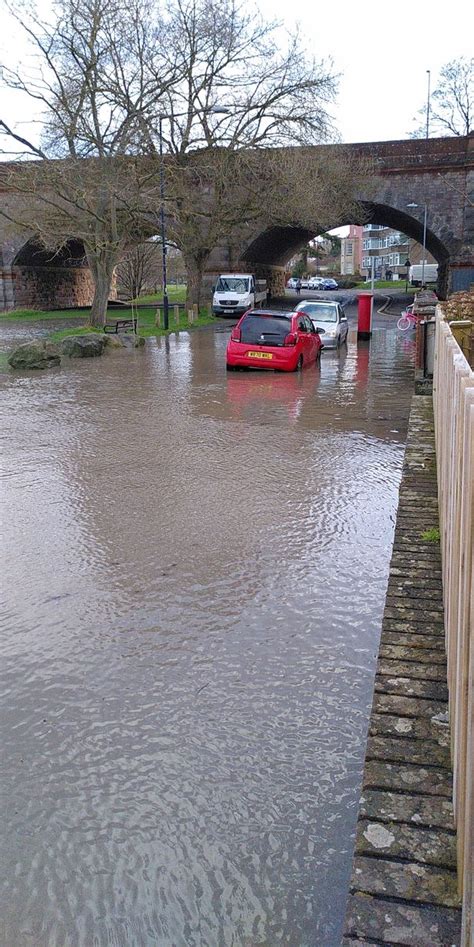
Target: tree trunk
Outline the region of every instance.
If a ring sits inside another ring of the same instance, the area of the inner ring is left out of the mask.
[[[90,325],[98,327],[102,326],[106,323],[107,310],[114,270],[114,262],[108,256],[104,259],[101,255],[88,251],[87,256],[88,261],[94,281],[94,295],[90,315]]]
[[[195,304],[199,308],[201,299],[203,274],[205,260],[194,256],[183,254],[187,277],[187,289],[186,304],[189,310]]]

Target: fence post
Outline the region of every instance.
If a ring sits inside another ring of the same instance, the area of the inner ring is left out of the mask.
[[[458,878],[463,907],[461,947],[469,947],[472,943],[472,924],[474,909],[473,857],[474,853],[474,762],[473,758],[474,724],[474,604],[471,597],[474,584],[474,558],[472,544],[474,525],[474,373],[468,359],[471,348],[472,325],[466,320],[446,322],[440,305],[437,312],[433,395],[434,401],[443,584],[452,758],[454,779],[453,798],[457,834]]]
[[[161,311],[159,307],[156,311],[155,319],[155,323],[158,328],[161,328]]]
[[[188,312],[188,321],[191,325],[193,323],[194,319],[194,311],[193,309],[189,309]]]
[[[179,306],[175,305],[174,308],[174,320],[176,325],[179,325]]]

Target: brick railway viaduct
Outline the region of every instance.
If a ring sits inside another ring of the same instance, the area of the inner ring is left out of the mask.
[[[357,194],[361,209],[360,219],[334,219],[329,226],[336,227],[351,223],[370,223],[385,224],[401,231],[422,244],[424,205],[427,205],[427,248],[439,263],[439,291],[441,295],[469,288],[474,281],[474,135],[468,137],[377,142],[336,146],[339,150],[373,159],[375,168],[370,185],[370,195]],[[83,247],[72,235],[68,247],[52,260],[50,252],[38,255],[33,236],[7,229],[1,215],[1,209],[8,197],[0,192],[0,308],[55,308],[89,304],[92,297],[92,279],[83,259]],[[292,224],[285,227],[268,227],[263,218],[258,229],[251,230],[244,227],[224,246],[216,247],[209,260],[205,282],[210,285],[218,272],[248,270],[268,279],[273,292],[282,292],[284,284],[285,263],[319,231],[317,220],[312,231]],[[330,154],[333,146],[324,145],[313,148]],[[417,208],[408,208],[407,204],[417,204]],[[8,198],[11,207],[11,193]]]

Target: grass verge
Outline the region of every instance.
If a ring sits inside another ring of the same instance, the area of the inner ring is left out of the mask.
[[[141,309],[137,311],[138,319],[138,334],[144,338],[168,335],[178,331],[190,331],[197,327],[211,324],[216,320],[207,309],[201,309],[198,318],[190,325],[187,312],[179,309],[179,319],[177,323],[172,309],[169,315],[169,330],[156,326],[156,310],[153,306],[148,309]],[[85,334],[95,331],[99,332],[103,330],[84,324],[76,327],[53,331],[50,337],[53,341],[60,341],[64,338],[73,335]],[[132,310],[124,308],[118,313],[116,309],[109,311],[107,321],[112,322],[117,318],[131,318]]]
[[[186,300],[186,285],[180,285],[176,286],[167,286],[168,293],[168,297],[170,304],[179,303],[184,303]],[[139,304],[150,303],[156,304],[162,301],[162,292],[142,295],[133,301]]]

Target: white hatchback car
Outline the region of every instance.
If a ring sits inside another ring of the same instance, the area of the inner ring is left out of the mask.
[[[302,300],[296,307],[296,311],[303,311],[310,317],[316,329],[318,327],[322,343],[325,348],[333,347],[338,348],[347,340],[348,330],[348,320],[340,303],[335,301]]]
[[[320,277],[310,277],[308,284],[308,288],[312,290],[317,290],[322,288],[324,282],[324,278]]]

